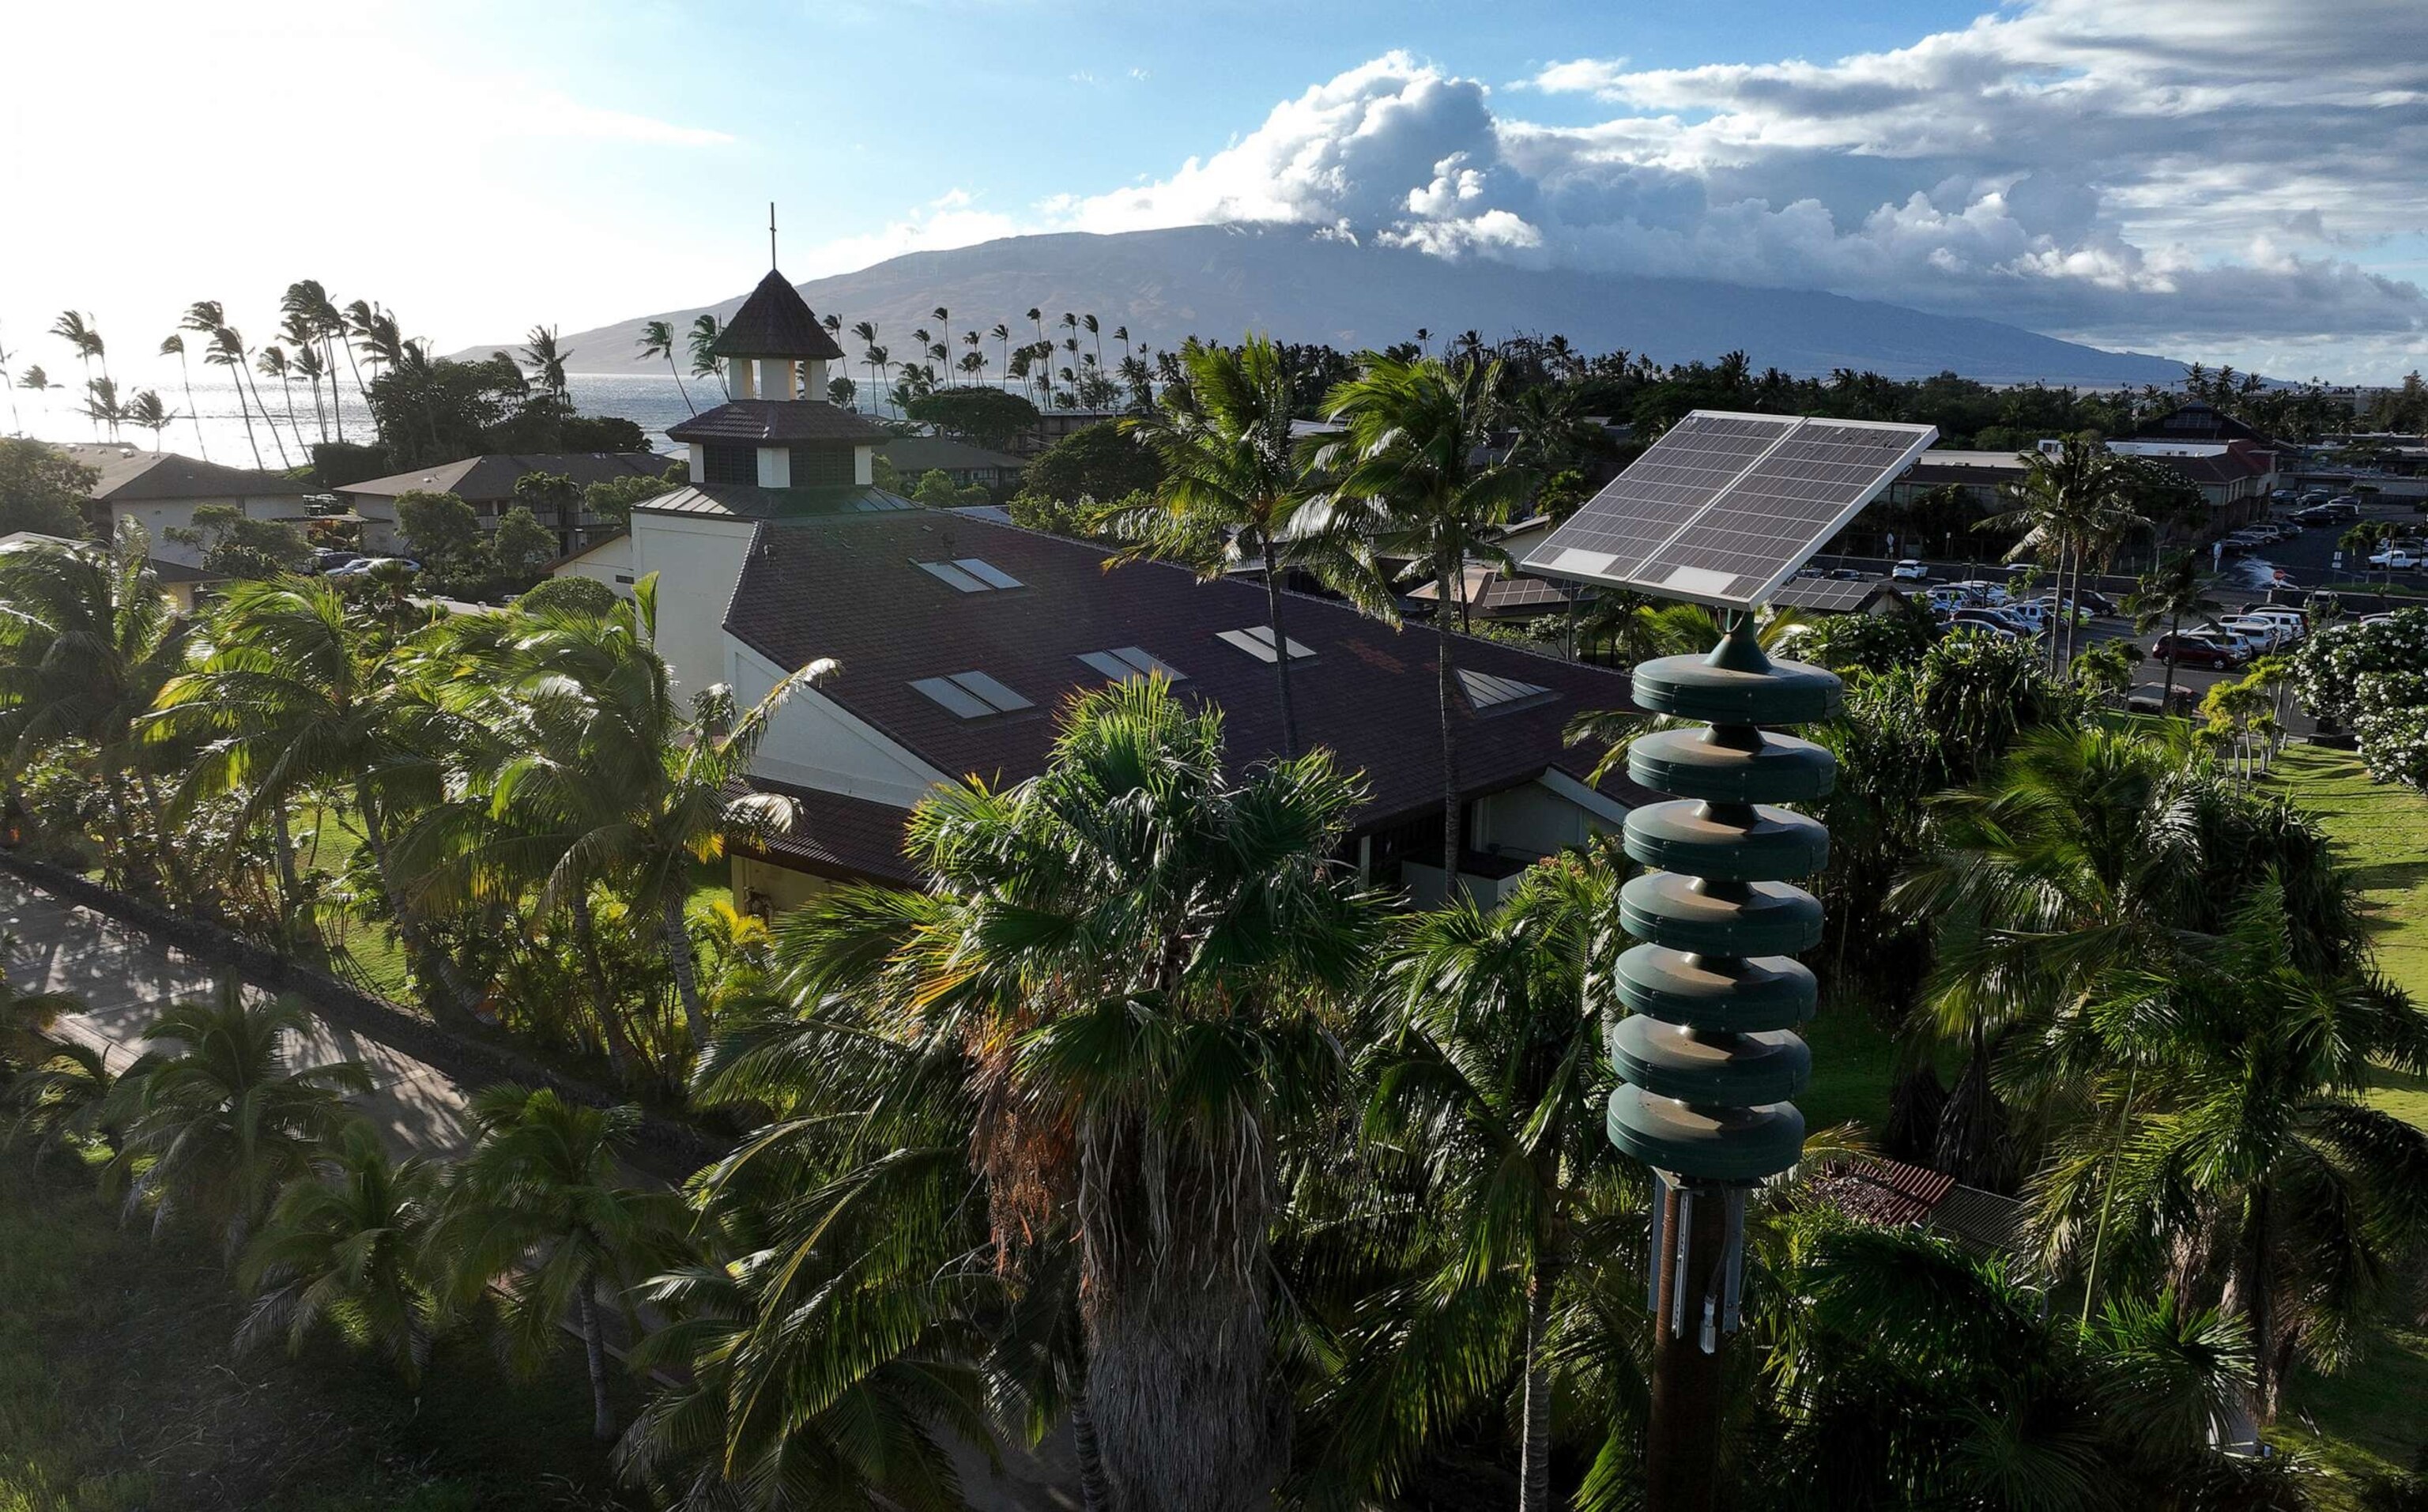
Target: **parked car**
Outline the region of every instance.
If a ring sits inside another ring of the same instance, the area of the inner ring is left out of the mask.
[[[2233,632],[2255,643],[2262,655],[2285,649],[2292,643],[2290,633],[2276,619],[2257,616],[2239,616],[2219,621],[2220,628]]]
[[[2420,557],[2414,550],[2396,547],[2387,547],[2368,557],[2368,566],[2387,570],[2417,570],[2420,565]]]
[[[1889,575],[1893,581],[1927,582],[1929,577],[1929,571],[1923,562],[1915,559],[1901,559],[1893,566]]]
[[[414,572],[422,570],[419,563],[408,558],[378,556],[374,557],[361,557],[329,572],[330,577],[353,577],[368,575],[373,568],[392,563],[400,565]]]
[[[2284,633],[2279,647],[2297,645],[2308,637],[2307,618],[2296,610],[2272,606],[2246,606],[2240,617],[2266,621],[2279,626]]]
[[[2190,632],[2174,635],[2160,634],[2151,649],[2150,659],[2162,665],[2172,660],[2179,666],[2229,670],[2239,667],[2248,659],[2222,641]]]
[[[362,560],[360,553],[333,549],[323,548],[315,551],[312,570],[317,573],[329,573]]]
[[[2010,594],[2006,585],[1986,580],[1971,579],[1951,584],[1972,603],[1991,607],[2001,607],[2009,601]]]
[[[1945,627],[1948,633],[1974,633],[2003,639],[2019,640],[2026,638],[2026,633],[2007,618],[1993,611],[1974,608],[1957,610],[1949,618]]]
[[[1869,575],[1860,569],[1848,567],[1841,567],[1829,571],[1828,578],[1833,581],[1864,581]]]
[[[2169,691],[2157,682],[2135,686],[2127,696],[2126,708],[2132,713],[2150,714],[2167,713],[2188,716],[2195,710],[2198,696],[2192,689],[2181,684],[2173,685],[2171,697],[2166,697]]]

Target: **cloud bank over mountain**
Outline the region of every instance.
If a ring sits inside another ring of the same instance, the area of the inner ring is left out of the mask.
[[[2428,161],[2428,7],[2416,0],[2036,0],[1898,49],[1828,61],[1634,71],[1621,58],[1569,58],[1498,87],[1394,51],[1306,90],[1228,146],[1135,188],[1046,201],[1031,217],[1002,216],[952,197],[868,243],[869,255],[1038,229],[1112,231],[1232,222],[1291,222],[1353,240],[1517,264],[1825,290],[2014,323],[2095,344],[2222,355],[2289,377],[2323,368],[2383,376],[2428,356],[2428,296],[2404,275],[2423,258],[2420,164]],[[1594,119],[1545,124],[1527,112]]]

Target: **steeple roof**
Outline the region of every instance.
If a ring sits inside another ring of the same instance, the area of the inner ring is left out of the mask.
[[[771,270],[722,329],[712,349],[719,357],[840,360],[845,354],[795,288],[779,271]]]

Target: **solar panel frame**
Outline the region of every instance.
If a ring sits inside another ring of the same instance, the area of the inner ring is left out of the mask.
[[[1521,568],[1534,574],[1597,583],[1726,608],[1748,608],[1767,600],[1825,542],[1890,485],[1938,436],[1934,427],[1903,423],[1751,415],[1694,410],[1531,553]],[[1746,461],[1690,509],[1683,508],[1677,461],[1661,455],[1682,430],[1690,464],[1710,473],[1712,458],[1732,447]],[[1648,461],[1658,469],[1649,485],[1629,483]],[[1752,441],[1764,436],[1768,442],[1747,456]]]

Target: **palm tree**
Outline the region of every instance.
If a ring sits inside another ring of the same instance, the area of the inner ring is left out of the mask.
[[[1291,694],[1283,576],[1291,567],[1307,569],[1344,588],[1373,612],[1387,613],[1388,605],[1345,512],[1336,515],[1311,467],[1311,452],[1292,438],[1289,375],[1270,338],[1250,336],[1238,350],[1188,341],[1180,357],[1189,382],[1168,391],[1158,414],[1122,421],[1122,428],[1157,451],[1164,470],[1148,507],[1115,511],[1101,520],[1108,534],[1126,543],[1123,556],[1158,556],[1186,563],[1211,581],[1244,557],[1261,559],[1274,659],[1283,752],[1294,756],[1299,748]]]
[[[229,368],[236,378],[240,393],[250,388],[252,406],[260,412],[281,458],[282,468],[291,467],[291,459],[251,375],[253,353],[238,331],[222,324],[211,333],[211,350],[205,361],[215,361]]]
[[[677,379],[679,387],[690,413],[697,415],[697,406],[690,400],[675,357],[676,340],[670,322],[664,320],[651,320],[644,323],[642,336],[637,343],[644,358],[663,357]]]
[[[2047,658],[2052,671],[2071,662],[2074,617],[2070,608],[2078,592],[2085,560],[2101,545],[2147,521],[2129,508],[2134,480],[2126,461],[2089,436],[2067,436],[2056,456],[2038,450],[2022,454],[2027,468],[2023,479],[2009,488],[2012,510],[1979,521],[1978,530],[2023,528],[2022,539],[2006,556],[2010,562],[2036,551],[2049,559],[2065,631],[2061,636],[2054,625],[2048,632]]]
[[[139,834],[152,846],[146,858],[162,888],[183,881],[166,837],[166,814],[138,752],[135,724],[184,662],[190,627],[178,617],[160,588],[137,532],[110,547],[33,545],[0,552],[0,770],[13,780],[45,751],[67,743],[82,743],[110,815],[104,859],[116,885],[127,886],[135,874]],[[131,791],[142,793],[150,818],[139,825]]]
[[[125,406],[119,402],[114,382],[105,377],[89,380],[87,386],[88,396],[83,407],[85,412],[99,426],[107,426],[114,438],[122,421],[126,418]]]
[[[139,1090],[121,1163],[131,1175],[126,1200],[129,1212],[150,1208],[156,1231],[188,1212],[221,1240],[231,1259],[241,1250],[285,1184],[307,1174],[322,1147],[351,1117],[340,1098],[371,1091],[369,1073],[357,1061],[340,1061],[287,1070],[285,1044],[314,1021],[301,1004],[288,998],[255,1006],[236,978],[226,978],[208,1000],[172,1006],[143,1033],[156,1049],[124,1076]]]
[[[63,312],[54,322],[50,333],[68,342],[74,350],[84,369],[90,389],[91,382],[93,360],[106,354],[103,340],[92,321],[92,316],[71,310]],[[100,434],[100,416],[94,415],[95,436]],[[102,378],[108,378],[105,362]]]
[[[714,315],[704,313],[696,318],[687,337],[692,375],[703,377],[715,376],[722,380],[725,370],[724,360],[714,349],[721,334],[721,325]]]
[[[290,427],[296,437],[299,450],[308,455],[309,449],[301,431],[292,401],[292,379],[286,351],[274,341],[260,351],[255,360],[255,371],[277,380],[283,391]]]
[[[2172,710],[2178,654],[2175,639],[2187,616],[2196,618],[2213,612],[2220,606],[2205,593],[2209,583],[2193,551],[2186,551],[2175,553],[2141,579],[2127,606],[2139,633],[2146,633],[2162,622],[2167,628],[2169,649],[2165,663],[2165,692],[2161,700],[2162,708]]]
[[[292,283],[282,297],[281,311],[299,359],[309,353],[315,359],[308,369],[299,365],[299,371],[327,375],[331,385],[330,398],[336,440],[343,444],[342,411],[335,385],[335,345],[348,335],[349,322],[319,281],[306,279]],[[315,386],[316,412],[318,404],[318,383]]]
[[[39,1156],[59,1147],[78,1148],[99,1143],[113,1153],[123,1133],[125,1099],[108,1064],[106,1049],[76,1041],[44,1044],[8,1085],[7,1097],[18,1114],[1,1146],[30,1139]]]
[[[167,409],[156,390],[139,390],[123,409],[125,418],[139,428],[148,429],[154,433],[156,453],[160,449],[161,434],[180,417]]]
[[[593,1398],[593,1432],[602,1442],[615,1437],[599,1294],[604,1290],[622,1309],[634,1336],[640,1332],[629,1292],[653,1260],[668,1257],[681,1209],[672,1192],[626,1185],[619,1162],[642,1123],[641,1110],[631,1105],[603,1109],[567,1102],[556,1091],[500,1083],[474,1094],[468,1112],[477,1142],[456,1169],[432,1243],[451,1279],[454,1302],[474,1303],[495,1284],[505,1290],[501,1319],[511,1359],[534,1372],[555,1351],[561,1328],[569,1319],[583,1345]]]
[[[561,401],[569,401],[569,390],[565,364],[573,353],[559,348],[556,328],[535,325],[526,334],[526,343],[521,350],[521,358],[545,392]]]
[[[988,333],[1001,344],[1002,359],[1002,372],[1008,380],[1011,375],[1011,358],[1009,343],[1010,332],[1008,323],[998,320]]]
[[[218,301],[200,301],[191,305],[180,323],[181,330],[198,333],[207,338],[205,359],[207,364],[222,367],[240,367],[244,360],[240,341],[236,343],[233,355],[221,338],[222,332],[233,337],[225,324],[223,309]],[[264,468],[240,375],[235,386],[248,439],[257,469]],[[179,340],[179,352],[183,363],[183,342]]]
[[[29,365],[16,382],[16,387],[40,393],[59,386],[49,379],[43,368],[39,365]]]
[[[1101,369],[1102,363],[1102,336],[1097,317],[1091,313],[1081,317],[1081,326],[1093,340],[1096,364]]]
[[[339,317],[345,340],[344,345],[359,393],[368,407],[369,401],[368,386],[362,378],[355,349],[359,344],[376,359],[382,349],[373,342],[383,335],[381,327],[383,318],[369,301],[355,300],[348,304]],[[377,418],[375,410],[373,416],[375,425]]]
[[[1491,534],[1524,498],[1530,474],[1504,462],[1477,463],[1501,420],[1501,365],[1469,360],[1453,365],[1428,359],[1402,362],[1368,353],[1362,376],[1337,386],[1326,400],[1325,416],[1344,426],[1347,436],[1327,450],[1340,472],[1333,493],[1346,500],[1370,501],[1384,516],[1371,543],[1378,556],[1403,556],[1435,583],[1438,698],[1444,797],[1444,872],[1447,884],[1455,888],[1463,845],[1454,724],[1454,645],[1450,609],[1461,569],[1471,559],[1506,569],[1508,554],[1491,542]]]
[[[2401,1257],[2428,1236],[2428,1209],[2419,1199],[2428,1176],[2428,1135],[2366,1101],[2373,1064],[2414,1073],[2428,1068],[2428,1015],[2385,980],[2358,969],[2321,970],[2302,961],[2283,879],[2268,878],[2216,937],[2149,954],[2112,979],[2089,1014],[2107,1056],[2141,1068],[2120,1101],[2109,1077],[2092,1118],[2064,1142],[2038,1195],[2055,1246],[2069,1248],[2090,1227],[2094,1285],[2102,1240],[2126,1275],[2211,1296],[2245,1321],[2256,1348],[2256,1397],[2263,1419],[2275,1416],[2283,1384],[2297,1357],[2331,1369],[2354,1356],[2380,1315]]]
[[[426,935],[392,844],[409,812],[437,800],[442,787],[441,758],[469,738],[419,688],[411,645],[400,645],[325,580],[285,579],[232,583],[214,610],[200,665],[161,687],[146,738],[209,740],[186,780],[188,792],[243,791],[238,817],[246,826],[270,821],[290,899],[296,896],[287,807],[307,791],[324,787],[350,793],[400,938],[422,979],[430,1004],[441,1018],[463,1023],[472,1000],[451,957]]]
[[[1618,872],[1602,858],[1577,858],[1530,870],[1505,906],[1487,913],[1465,897],[1406,921],[1378,971],[1382,1013],[1370,1060],[1369,1138],[1407,1155],[1424,1171],[1406,1283],[1374,1309],[1359,1356],[1332,1388],[1347,1430],[1331,1451],[1390,1478],[1411,1470],[1432,1422],[1515,1374],[1521,1383],[1519,1512],[1550,1508],[1554,1297],[1571,1274],[1606,1265],[1607,1216],[1641,1207],[1634,1173],[1603,1133],[1602,1105],[1615,1084],[1602,1051],[1603,1018],[1594,983],[1606,980],[1624,940],[1615,927]]]
[[[359,1118],[346,1123],[306,1173],[288,1183],[238,1267],[238,1285],[258,1294],[237,1334],[240,1351],[284,1331],[290,1351],[299,1353],[317,1325],[331,1324],[348,1343],[384,1356],[410,1389],[418,1385],[433,1334],[432,1291],[426,1278],[425,1241],[437,1213],[441,1170],[419,1157],[391,1162],[374,1127]]]
[[[299,347],[290,360],[290,369],[294,375],[304,378],[310,386],[316,419],[316,435],[322,443],[330,440],[330,417],[338,396],[320,348],[307,344]],[[323,379],[331,379],[328,405],[324,407],[321,392]]]
[[[6,350],[5,346],[0,346],[0,386],[7,386],[9,390],[9,399],[12,433],[23,435],[22,419],[14,397],[16,386],[8,370],[8,365],[16,354]]]
[[[1338,1096],[1339,1052],[1321,1015],[1362,973],[1375,906],[1330,858],[1363,791],[1322,750],[1231,774],[1224,764],[1219,714],[1187,706],[1159,680],[1098,691],[1074,701],[1043,773],[1006,792],[979,782],[937,791],[912,816],[910,846],[930,881],[919,894],[851,887],[786,918],[779,956],[804,1017],[847,1012],[861,1032],[967,1068],[977,1099],[966,1158],[981,1172],[997,1241],[1015,1268],[1059,1241],[1075,1245],[1087,1410],[1114,1504],[1219,1512],[1263,1503],[1277,1471],[1266,1255],[1279,1143]]]

